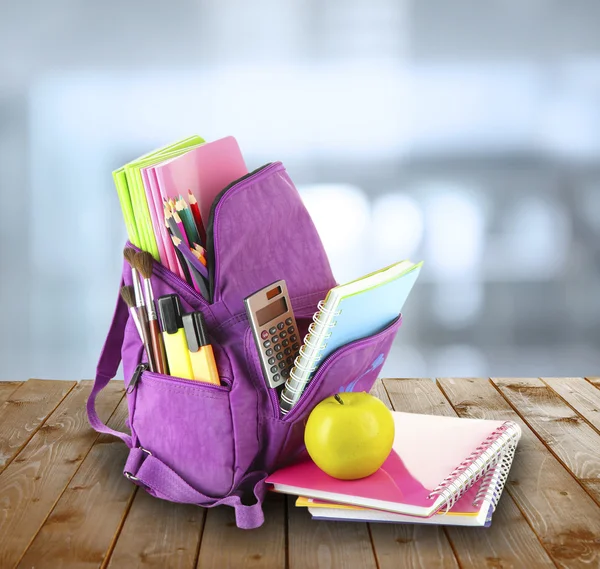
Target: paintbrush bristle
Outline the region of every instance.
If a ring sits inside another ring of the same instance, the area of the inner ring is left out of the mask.
[[[152,275],[154,260],[151,254],[147,252],[138,252],[135,257],[134,264],[135,262],[135,267],[144,279],[150,279]]]
[[[124,256],[127,262],[133,267],[134,265],[134,260],[137,253],[138,252],[134,249],[130,247],[125,247],[123,251]]]
[[[121,296],[129,308],[136,306],[135,299],[135,295],[133,286],[130,285],[126,286],[122,286],[120,292]]]

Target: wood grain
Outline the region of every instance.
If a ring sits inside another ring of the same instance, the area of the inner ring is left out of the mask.
[[[376,569],[376,563],[370,539],[367,523],[343,522],[332,522],[313,520],[306,508],[298,508],[294,505],[295,497],[288,497],[288,541],[289,569],[317,568],[364,569]]]
[[[499,378],[492,381],[522,417],[544,442],[553,454],[579,479],[600,479],[600,434],[586,422],[550,388],[538,378],[523,378],[517,379]]]
[[[0,548],[0,567],[12,567],[21,557],[59,498],[98,436],[88,425],[85,404],[92,382],[80,382],[67,396],[35,434],[27,445],[0,475],[0,534],[3,542]],[[100,418],[105,422],[112,413],[123,395],[123,383],[111,382],[98,402],[97,408]]]
[[[449,542],[442,528],[438,526],[429,526],[422,524],[406,524],[370,523],[370,527],[372,540],[379,569],[396,569],[402,567],[408,567],[422,569],[450,569],[459,567]]]
[[[377,379],[372,388],[370,393],[381,400],[388,408],[388,409],[392,409],[392,405],[382,379]]]
[[[0,408],[12,394],[15,390],[23,384],[23,382],[4,382],[0,381]],[[2,422],[2,416],[0,413],[0,426]]]
[[[577,413],[583,417],[600,433],[600,390],[595,387],[583,378],[544,378],[541,379],[564,399]]]
[[[598,388],[600,388],[600,377],[586,377],[586,380],[591,384]]]
[[[121,474],[129,450],[122,441],[110,435],[100,435],[30,546],[18,567],[25,568],[46,566],[58,569],[99,567],[103,562],[120,525],[136,487]],[[127,415],[127,401],[123,398],[109,422],[109,427],[123,432]]]
[[[267,569],[285,567],[286,554],[285,545],[286,541],[285,534],[286,527],[284,495],[269,495],[263,506],[265,517],[265,523],[260,528],[253,530],[241,530],[236,527],[234,510],[229,507],[217,507],[207,510],[197,568],[202,569],[226,569],[263,568]]]
[[[461,567],[471,567],[475,569],[482,566],[482,558],[488,567],[555,567],[553,563],[523,516],[519,511],[510,495],[504,494],[496,511],[490,528],[468,528],[447,526],[445,530],[448,536]],[[400,411],[450,416],[456,416],[456,412],[438,387],[432,381],[414,380],[384,382],[395,409]]]
[[[165,568],[174,569],[191,569],[195,567],[204,521],[206,510],[196,506],[185,504],[178,504],[154,498],[142,490],[138,490],[124,524],[108,565],[109,569]]]
[[[9,465],[12,460],[31,438],[46,419],[75,385],[75,382],[50,381],[30,379],[15,390],[0,407],[0,473]]]
[[[517,450],[506,489],[537,535],[552,559],[561,567],[584,567],[597,566],[600,562],[600,519],[598,507],[578,483],[548,450],[534,433],[488,380],[443,378],[437,379],[459,416],[503,420],[513,420],[521,426],[523,434]]]

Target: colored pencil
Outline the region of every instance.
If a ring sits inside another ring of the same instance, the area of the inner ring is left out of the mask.
[[[206,244],[206,232],[202,220],[197,200],[191,191],[192,190],[188,190],[188,199],[189,205],[199,233],[202,244]]]
[[[188,205],[181,196],[176,203],[176,209],[183,223],[188,239],[188,243],[193,243],[199,241],[200,239],[194,220]]]
[[[176,210],[174,210],[172,215],[173,219],[177,225],[178,228],[181,236],[180,238],[186,245],[189,249],[189,241],[187,237],[186,231],[182,221],[181,218]]]
[[[191,253],[189,249],[178,237],[172,236],[173,243],[176,249],[181,252],[188,264],[189,269],[193,276],[193,280],[196,290],[201,293],[206,300],[209,300],[209,293],[206,280],[204,279],[208,279],[208,271]]]

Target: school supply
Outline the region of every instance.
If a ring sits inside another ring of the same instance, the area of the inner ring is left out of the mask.
[[[152,347],[152,338],[148,318],[148,314],[137,267],[136,262],[137,251],[130,247],[125,247],[124,252],[125,260],[129,263],[131,272],[132,285],[134,289],[134,295],[136,302],[136,311],[142,335],[143,346],[146,352],[149,367],[151,371],[157,371],[156,361]]]
[[[309,459],[284,468],[269,476],[266,481],[274,486],[275,491],[419,517],[429,517],[442,509],[449,510],[456,504],[466,513],[479,513],[481,500],[488,501],[491,507],[495,507],[505,484],[521,433],[520,427],[515,422],[472,419],[393,412],[396,433],[392,452],[382,467],[374,475],[358,480],[338,480],[327,475]],[[489,486],[492,479],[496,481],[491,491]]]
[[[153,200],[148,198],[143,183],[141,169],[164,160],[193,146],[202,143],[203,139],[198,136],[193,136],[154,151],[139,158],[114,171],[113,175],[126,224],[130,241],[135,245],[152,254],[155,259],[159,260],[160,256],[155,235],[155,228],[153,224],[153,219],[150,209],[154,204]]]
[[[158,300],[158,305],[161,325],[168,366],[172,376],[188,379],[193,379],[193,373],[182,319],[183,313],[179,296],[176,294],[161,296]]]
[[[226,504],[234,508],[238,527],[255,528],[263,523],[262,503],[267,492],[266,475],[303,452],[304,421],[317,402],[341,390],[370,391],[402,322],[400,318],[371,336],[361,338],[336,351],[320,367],[295,407],[282,419],[279,414],[277,392],[265,383],[258,353],[245,312],[244,298],[278,280],[285,279],[299,331],[306,330],[317,304],[336,283],[318,233],[290,177],[281,163],[273,162],[230,184],[220,192],[205,223],[207,233],[205,246],[209,270],[210,300],[206,300],[181,278],[161,264],[155,262],[151,278],[155,298],[177,294],[183,313],[201,311],[206,319],[221,385],[152,373],[146,369],[144,350],[128,309],[120,296],[97,368],[96,379],[88,403],[89,422],[97,431],[118,436],[130,447],[124,473],[130,481],[157,498],[209,507]],[[95,410],[96,397],[116,374],[122,358],[126,386],[131,434],[114,430],[102,423]],[[285,247],[273,246],[265,256],[265,243],[272,243],[272,235],[288,235],[293,228],[293,239],[285,240]],[[132,275],[127,264],[121,274],[125,285],[132,285]]]
[[[299,344],[297,327],[285,281],[279,280],[260,290],[244,299],[246,310],[255,342],[257,347],[265,380],[271,388],[275,388],[282,384],[289,376],[289,371],[299,350]]]
[[[152,350],[156,371],[163,374],[168,374],[168,370],[165,350],[158,322],[154,301],[154,295],[151,282],[151,279],[154,261],[150,253],[140,251],[136,253],[134,260],[134,265],[143,279],[149,332],[151,341]]]
[[[200,237],[200,241],[204,244],[206,244],[206,231],[200,213],[200,211],[197,200],[191,190],[188,190],[188,201],[192,215],[196,225]]]
[[[319,311],[314,315],[312,323],[281,395],[280,406],[283,415],[289,412],[298,401],[319,363],[341,346],[382,329],[398,316],[420,272],[422,263],[414,264],[409,261],[403,261],[343,285],[336,286],[329,291],[324,302],[319,302]]]
[[[463,512],[460,503],[452,507],[447,513],[440,512],[428,518],[417,517],[378,510],[325,501],[301,496],[296,501],[296,507],[306,507],[314,520],[333,521],[368,522],[399,523],[454,526],[489,527],[492,521],[493,509],[487,501],[482,501],[477,512]]]
[[[206,381],[216,385],[221,385],[212,347],[208,339],[206,331],[206,327],[203,316],[201,312],[194,312],[183,316],[183,324],[187,341],[194,380]]]
[[[127,286],[122,286],[120,292],[121,296],[127,305],[130,311],[131,316],[133,320],[139,335],[140,339],[143,339],[142,331],[141,326],[137,312],[135,298],[134,287],[131,285]]]
[[[181,241],[178,237],[171,236],[173,243],[178,250],[180,250],[186,261],[189,267],[195,269],[203,278],[202,282],[204,282],[204,279],[208,279],[208,271],[205,264],[201,263],[198,257],[196,257],[190,248]],[[209,295],[206,292],[205,299]]]

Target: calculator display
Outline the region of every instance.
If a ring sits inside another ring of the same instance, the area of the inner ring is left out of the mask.
[[[288,311],[287,304],[284,297],[279,299],[260,309],[256,313],[256,319],[260,327],[267,323]]]

